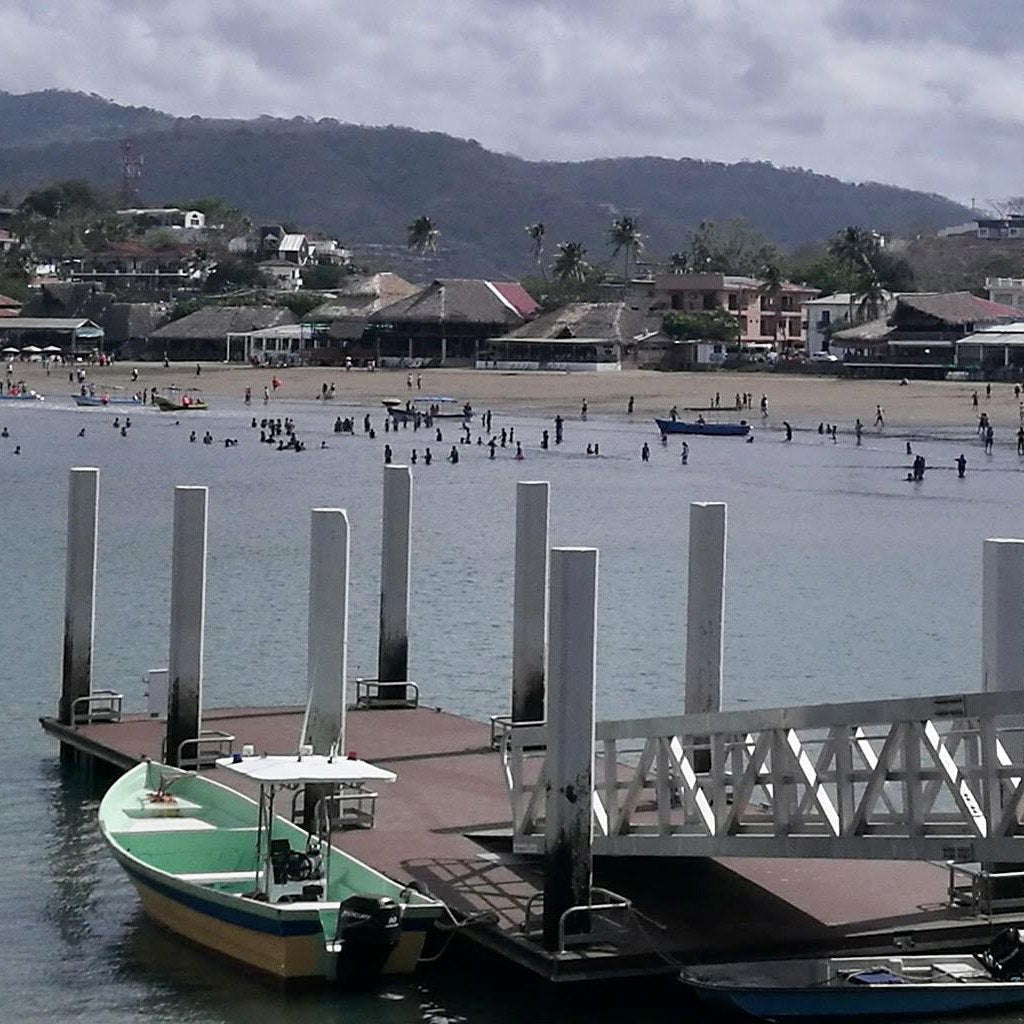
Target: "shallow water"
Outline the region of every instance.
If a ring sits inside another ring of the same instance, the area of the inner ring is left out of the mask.
[[[1015,454],[1001,449],[986,459],[974,437],[914,441],[933,466],[922,485],[907,483],[904,440],[867,433],[859,449],[849,437],[836,446],[801,430],[790,445],[758,423],[755,442],[691,437],[689,466],[680,466],[678,441],[662,449],[652,424],[610,418],[566,423],[565,445],[540,452],[541,419],[495,414],[494,427],[515,426],[528,458],[517,464],[509,448],[491,463],[484,448],[461,448],[457,467],[438,459],[458,437],[450,425],[440,446],[430,431],[339,438],[330,431],[335,415],[363,411],[314,403],[274,404],[274,415],[292,415],[309,450],[296,454],[259,445],[248,419],[264,412],[222,400],[213,411],[180,417],[134,409],[128,438],[112,428],[115,412],[46,405],[0,409],[11,437],[0,441],[0,470],[5,504],[0,530],[6,577],[0,599],[3,698],[0,741],[0,1019],[39,1020],[234,1022],[252,1020],[469,1021],[556,1017],[557,1008],[536,1009],[532,985],[464,981],[457,971],[362,997],[289,998],[168,938],[145,921],[127,881],[104,853],[93,821],[99,794],[84,780],[64,777],[35,720],[54,709],[58,683],[68,467],[102,467],[95,683],[125,692],[130,710],[143,708],[141,673],[166,663],[173,485],[210,485],[205,698],[207,705],[303,701],[310,507],[347,507],[352,529],[350,668],[352,676],[375,671],[382,444],[391,441],[398,461],[430,442],[436,462],[415,468],[410,675],[422,684],[426,702],[480,719],[506,708],[511,644],[511,592],[515,481],[531,477],[552,481],[552,542],[600,547],[598,682],[601,715],[674,713],[681,705],[688,502],[724,499],[729,505],[724,705],[754,707],[978,689],[979,685],[981,542],[985,536],[1024,536],[1024,473]],[[236,448],[187,443],[191,426],[241,440]],[[966,450],[968,478],[957,480],[952,460]],[[594,1007],[587,1015],[611,1021],[618,1011]],[[644,439],[652,445],[650,465],[638,458]],[[595,441],[601,457],[582,454]]]

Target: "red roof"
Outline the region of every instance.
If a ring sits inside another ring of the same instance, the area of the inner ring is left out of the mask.
[[[519,282],[490,282],[493,288],[499,292],[516,310],[524,319],[534,315],[539,308],[538,304]]]
[[[14,309],[20,309],[22,304],[21,302],[3,294],[0,294],[0,315],[5,315],[5,310]],[[11,315],[9,312],[6,315]]]

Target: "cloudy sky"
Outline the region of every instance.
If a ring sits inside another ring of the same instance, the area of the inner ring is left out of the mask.
[[[92,91],[124,103],[154,106],[173,113],[236,116],[308,114],[367,124],[401,124],[475,138],[489,148],[537,159],[649,154],[722,160],[761,159],[801,166],[853,180],[875,179],[941,193],[966,202],[1024,194],[1024,4],[1019,0],[990,0],[978,9],[962,0],[557,0],[125,0],[0,0],[0,88],[16,92],[55,87]]]

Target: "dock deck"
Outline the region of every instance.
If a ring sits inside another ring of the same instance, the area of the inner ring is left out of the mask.
[[[399,881],[418,879],[463,918],[486,911],[496,914],[497,925],[473,925],[462,933],[493,952],[554,982],[675,972],[678,964],[837,950],[892,951],[894,939],[919,948],[979,947],[1003,924],[997,920],[975,917],[946,905],[946,872],[938,865],[913,862],[675,858],[596,858],[593,883],[629,897],[639,914],[614,943],[552,955],[523,933],[528,899],[543,888],[541,859],[511,853],[509,807],[498,754],[490,748],[488,726],[441,711],[420,708],[412,710],[352,710],[347,720],[347,747],[360,757],[398,772],[398,782],[380,788],[374,829],[348,829],[334,837],[348,852]],[[145,757],[159,758],[165,722],[142,715],[126,715],[118,722],[66,726],[53,718],[41,718],[43,729],[67,747],[116,769],[126,769]],[[279,753],[292,747],[301,727],[301,707],[213,709],[204,713],[202,725],[235,735],[235,749],[250,743],[258,750]],[[213,768],[209,776],[241,790],[245,784],[236,774]]]

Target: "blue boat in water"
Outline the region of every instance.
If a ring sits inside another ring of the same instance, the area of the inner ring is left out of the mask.
[[[700,420],[693,422],[659,419],[654,419],[662,435],[677,434],[715,436],[746,436],[750,431],[750,425],[744,420],[737,423],[710,423]]]
[[[817,958],[710,965],[683,969],[679,979],[701,999],[713,1005],[767,1020],[919,1017],[925,1019],[1024,1006],[1024,949],[1018,929],[1008,929],[996,936],[986,953]]]

